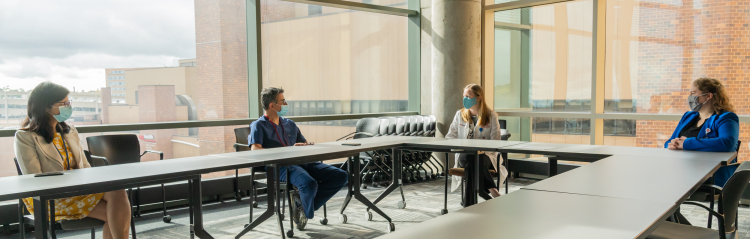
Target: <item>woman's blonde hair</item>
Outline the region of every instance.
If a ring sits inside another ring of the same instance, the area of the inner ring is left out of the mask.
[[[468,84],[464,89],[468,89],[472,91],[476,98],[481,96],[481,100],[477,98],[477,104],[479,104],[479,111],[477,116],[478,120],[477,125],[482,126],[488,125],[491,118],[492,110],[488,106],[485,101],[485,94],[484,89],[480,86],[476,84]],[[472,123],[471,115],[469,110],[465,108],[461,110],[461,116],[463,121],[467,122]]]
[[[712,101],[711,103],[715,112],[719,113],[727,111],[728,112],[734,112],[734,107],[732,103],[731,103],[724,87],[722,83],[716,79],[710,78],[699,78],[692,83],[702,92],[705,93],[712,93],[713,95]]]

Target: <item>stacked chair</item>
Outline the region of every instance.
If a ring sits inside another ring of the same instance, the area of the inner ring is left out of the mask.
[[[360,170],[360,174],[362,178],[362,188],[373,187],[385,187],[391,184],[391,177],[393,170],[402,170],[402,182],[407,183],[435,179],[446,174],[441,171],[442,166],[435,163],[434,158],[431,152],[411,151],[402,150],[402,169],[396,169],[391,168],[393,156],[390,150],[378,150],[361,153],[360,158],[364,163]],[[349,134],[336,140],[343,140],[372,137],[390,136],[435,137],[436,120],[436,116],[427,116],[421,115],[419,116],[364,118],[359,120],[355,127],[355,132]],[[399,208],[405,208],[405,203],[399,202]]]

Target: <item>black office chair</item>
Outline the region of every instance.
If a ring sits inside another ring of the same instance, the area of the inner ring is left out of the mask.
[[[98,156],[106,158],[108,161],[109,165],[113,165],[135,163],[139,163],[144,155],[148,153],[158,154],[161,160],[163,160],[163,152],[150,150],[145,150],[141,155],[140,150],[140,144],[137,136],[133,134],[124,134],[120,135],[110,135],[90,136],[86,138],[87,144],[92,156]],[[166,205],[166,195],[164,187],[164,184],[161,184],[162,198],[163,222],[168,223],[171,221],[171,216],[167,214]],[[140,189],[135,193],[138,195],[135,199],[136,208],[135,217],[140,217]]]
[[[719,192],[718,211],[715,211],[697,202],[688,201],[682,205],[692,205],[700,207],[707,210],[711,216],[716,217],[719,223],[718,231],[710,228],[697,227],[693,226],[670,222],[664,222],[646,238],[656,239],[677,238],[683,239],[702,238],[716,238],[717,231],[720,239],[733,238],[737,237],[737,215],[740,197],[750,181],[750,162],[743,162],[729,179],[723,188],[713,185],[703,185],[702,188],[709,187]]]
[[[266,166],[250,167],[250,188],[249,196],[252,201],[250,208],[249,223],[244,226],[249,226],[253,221],[253,208],[258,208],[257,193],[257,185],[261,183],[255,180],[256,173],[266,174]],[[248,139],[251,130],[250,127],[234,128],[236,142],[233,146],[236,151],[238,152],[251,150]],[[279,186],[282,191],[282,203],[281,208],[282,210],[279,216],[284,221],[285,215],[284,217],[286,206],[286,197],[291,197],[291,193],[294,193],[295,188],[289,183],[279,181]],[[324,203],[324,217],[319,221],[322,225],[326,225],[328,221],[326,205]],[[306,226],[306,217],[302,216],[304,223],[297,224],[297,230],[304,230]],[[293,237],[293,231],[294,225],[286,232],[289,237]],[[291,203],[290,206],[290,213],[294,214]],[[293,219],[289,222],[293,224]],[[239,186],[239,183],[234,184]],[[240,190],[237,187],[236,190]]]
[[[91,239],[96,239],[96,228],[99,227],[104,226],[104,221],[97,219],[87,217],[79,220],[65,220],[55,221],[54,219],[50,223],[50,235],[53,239],[57,239],[57,233],[54,232],[58,229],[68,231],[76,230],[91,229]],[[18,199],[18,231],[21,239],[26,239],[26,224],[34,224],[34,215],[26,215],[26,209],[25,205],[21,199]],[[13,160],[16,164],[16,171],[19,176],[24,175],[21,171],[21,167],[18,163],[18,159],[13,158]],[[91,163],[91,159],[87,158],[87,159],[93,168],[95,166]],[[133,235],[135,235],[135,227],[130,227],[133,231]],[[54,208],[54,200],[52,200],[51,204]],[[106,163],[106,159],[102,162]]]

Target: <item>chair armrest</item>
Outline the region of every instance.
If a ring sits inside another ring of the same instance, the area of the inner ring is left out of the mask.
[[[149,150],[145,150],[143,154],[139,155],[142,157],[146,154],[149,153],[159,154],[160,156],[160,160],[163,160],[163,152],[159,151]]]
[[[354,132],[356,133],[352,133],[344,137],[338,139],[335,141],[338,141],[342,139],[346,140],[351,139],[356,135],[367,135],[372,137],[376,136],[370,133],[364,132]]]
[[[237,153],[238,152],[240,151],[239,148],[240,147],[244,147],[251,148],[250,145],[246,144],[235,143],[233,146],[233,147]]]
[[[714,190],[718,190],[719,193],[721,193],[723,189],[722,187],[711,184],[703,184],[698,188],[701,189],[705,189],[709,190],[713,189]]]
[[[716,216],[719,226],[720,239],[726,239],[724,216],[721,214],[715,211],[704,205],[697,202],[687,201],[682,204],[684,204],[691,205],[700,207],[708,211],[710,215]],[[722,201],[720,198],[719,203],[719,207],[721,211],[722,205]]]
[[[90,155],[90,156],[92,160],[93,163],[94,160],[98,160],[102,161],[103,165],[105,166],[109,165],[108,160],[104,157],[92,155]],[[93,168],[93,165],[92,166]]]
[[[355,132],[351,132],[353,133],[350,133],[340,138],[335,140],[335,141],[339,141],[348,137],[351,135],[355,134]]]

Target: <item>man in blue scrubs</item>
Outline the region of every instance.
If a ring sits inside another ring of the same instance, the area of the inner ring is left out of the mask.
[[[250,125],[251,131],[248,140],[252,150],[258,150],[270,148],[313,145],[307,141],[293,121],[282,117],[288,112],[288,106],[284,97],[284,90],[280,88],[270,87],[262,90],[261,95],[261,101],[265,114]],[[290,175],[290,182],[299,189],[300,199],[305,216],[308,220],[314,217],[314,211],[321,207],[347,183],[347,173],[341,169],[319,162],[289,166]],[[280,181],[286,181],[287,167],[280,167]],[[300,225],[299,218],[292,216],[298,226],[304,227],[304,224]]]

